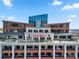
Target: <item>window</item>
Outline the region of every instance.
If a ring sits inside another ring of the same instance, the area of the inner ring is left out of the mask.
[[[64,48],[64,46],[55,46],[55,49],[58,50],[63,50]]]
[[[21,49],[24,49],[24,46],[21,46]]]
[[[54,36],[55,39],[57,39],[57,36]]]
[[[41,53],[41,56],[45,56],[45,53]]]
[[[22,39],[22,36],[18,36],[18,39]]]
[[[75,56],[75,53],[71,53],[71,56]]]
[[[40,42],[44,42],[45,41],[45,37],[40,37]]]
[[[33,56],[38,56],[38,53],[33,53]]]
[[[53,49],[53,46],[52,45],[48,45],[47,48],[48,49]]]
[[[2,46],[2,49],[5,50],[12,50],[12,46]]]
[[[48,33],[48,30],[45,30],[45,33]]]
[[[67,53],[65,54],[69,57],[74,57],[76,55],[73,53]]]
[[[35,44],[34,49],[39,49],[38,45],[36,45]]]
[[[25,30],[23,29],[17,29],[17,32],[25,32]]]
[[[54,28],[54,25],[51,25],[51,28]]]
[[[19,56],[18,55],[18,53],[15,53],[15,57]]]
[[[12,57],[12,53],[10,53],[10,57]]]
[[[31,53],[27,53],[27,56],[31,56]]]
[[[25,53],[20,53],[20,57],[21,55],[23,58],[24,54]]]
[[[27,36],[30,37],[30,35]]]
[[[28,32],[32,32],[32,30],[28,30]]]
[[[15,46],[15,50],[21,49],[20,48],[20,46]]]
[[[43,33],[43,30],[39,30],[39,32]]]
[[[54,33],[54,30],[51,30],[52,33]]]
[[[24,32],[26,32],[26,29],[23,29]]]
[[[59,57],[63,56],[63,53],[60,53],[59,52],[55,53],[56,58],[57,57]]]
[[[47,40],[50,41],[51,41],[52,38],[51,37],[47,37]]]
[[[71,36],[68,36],[68,39],[71,39]]]
[[[38,30],[34,30],[35,33],[38,33]]]
[[[9,57],[8,53],[4,53],[4,57],[6,58]]]
[[[50,37],[50,35],[47,36]]]
[[[78,51],[79,49],[79,44],[78,46]]]
[[[26,49],[32,49],[34,47],[30,45],[26,47],[28,48]]]
[[[29,42],[30,41],[31,41],[32,38],[29,34],[27,38]]]
[[[63,28],[63,25],[59,25],[59,28]]]
[[[75,46],[67,46],[67,50],[75,50]]]
[[[59,47],[62,51],[64,48],[64,46],[58,46],[58,49]]]
[[[50,53],[46,53],[47,56],[52,56],[52,54]]]
[[[18,30],[16,29],[14,29],[13,32],[18,32]]]
[[[66,36],[59,36],[59,38],[64,39],[66,39]]]
[[[20,25],[18,24],[13,23],[12,26],[13,27],[18,27]]]
[[[38,37],[34,37],[36,38],[33,38],[35,42],[38,42]]]
[[[79,54],[78,52],[78,56],[79,58]]]
[[[41,46],[41,49],[45,49],[45,46]]]

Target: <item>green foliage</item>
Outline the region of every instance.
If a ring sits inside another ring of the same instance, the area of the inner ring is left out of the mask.
[[[13,37],[9,38],[7,38],[4,36],[0,36],[0,41],[11,40],[15,41],[17,38]]]

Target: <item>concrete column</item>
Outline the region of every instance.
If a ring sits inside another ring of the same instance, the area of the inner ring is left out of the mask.
[[[2,59],[2,46],[0,44],[0,59]]]
[[[45,49],[47,49],[47,46],[49,45],[45,45]]]
[[[51,37],[51,41],[53,41],[53,36],[49,36]]]
[[[66,59],[66,49],[67,51],[66,47],[66,43],[64,46],[64,59]]]
[[[59,39],[59,35],[58,34],[57,39]]]
[[[32,41],[34,41],[33,36],[32,39],[31,37]]]
[[[41,59],[41,45],[39,45],[39,59]]]
[[[78,59],[78,45],[76,45],[75,48],[75,59]]]
[[[55,59],[55,45],[53,45],[53,59]]]
[[[40,37],[38,37],[38,41],[40,42]]]
[[[47,41],[47,37],[45,37],[45,41]]]
[[[27,41],[26,33],[25,31],[24,36],[25,40]]]
[[[12,45],[12,59],[14,59],[14,45]]]
[[[68,39],[68,36],[66,36],[66,39]]]
[[[26,59],[26,45],[24,45],[24,59]]]

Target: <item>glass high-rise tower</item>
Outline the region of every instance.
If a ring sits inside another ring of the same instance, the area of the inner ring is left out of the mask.
[[[32,24],[36,27],[41,27],[45,24],[47,24],[48,20],[47,22],[48,18],[48,14],[43,14],[41,15],[29,16],[29,24]]]

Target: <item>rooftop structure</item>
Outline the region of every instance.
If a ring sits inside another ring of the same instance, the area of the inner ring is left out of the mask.
[[[29,24],[32,24],[36,27],[41,27],[45,24],[47,24],[48,20],[48,14],[43,14],[41,15],[29,16]]]

